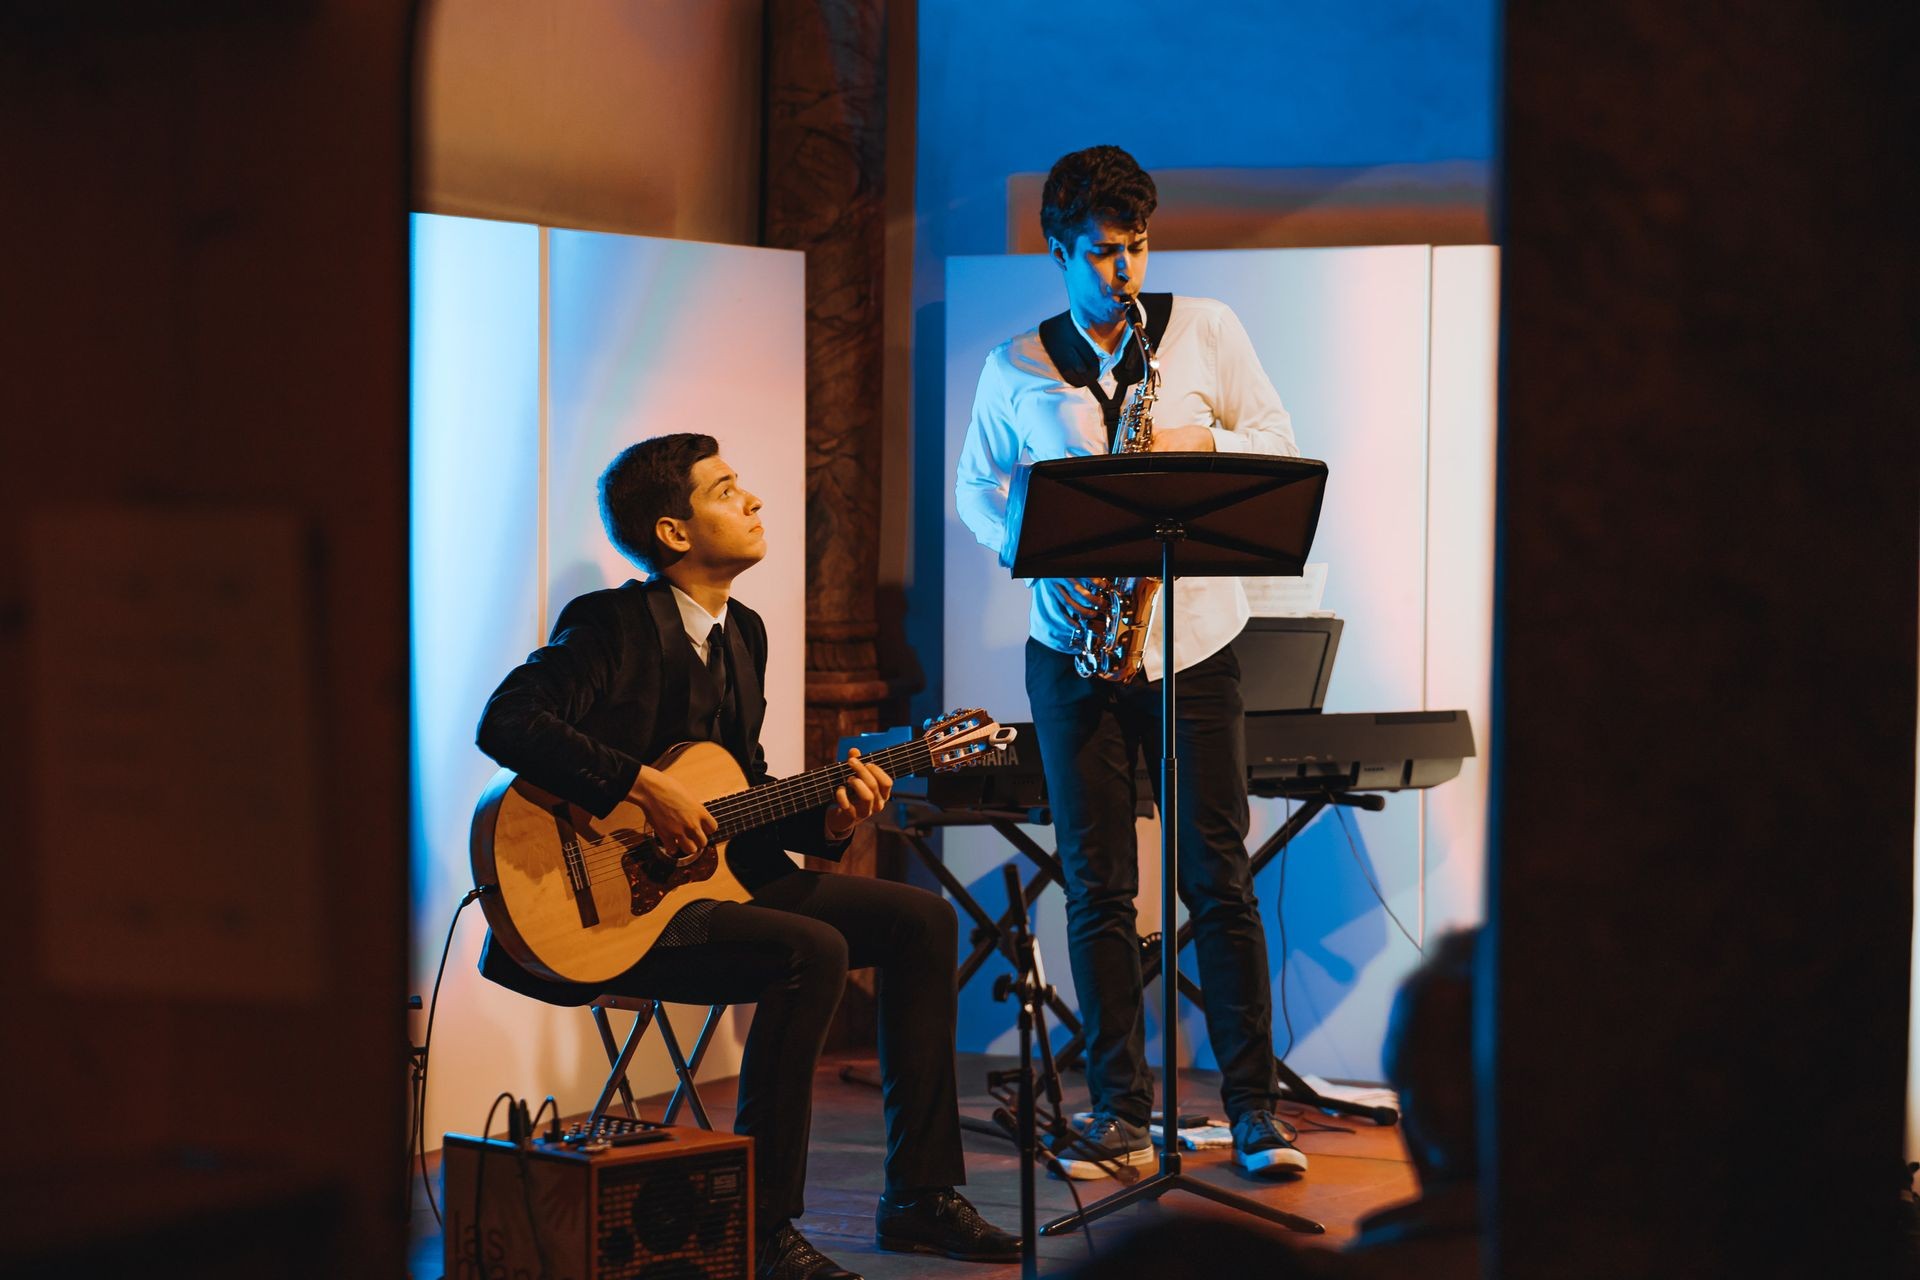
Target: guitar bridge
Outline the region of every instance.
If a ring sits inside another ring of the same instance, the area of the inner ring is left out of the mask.
[[[560,839],[565,869],[578,913],[583,927],[589,928],[601,923],[597,908],[592,895],[590,879],[578,836],[569,820],[567,807],[563,802],[552,809]]]

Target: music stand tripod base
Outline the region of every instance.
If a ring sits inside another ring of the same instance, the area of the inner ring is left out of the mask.
[[[1183,1191],[1302,1233],[1324,1233],[1320,1223],[1237,1195],[1182,1172],[1178,1132],[1178,975],[1176,921],[1179,778],[1176,738],[1176,543],[1183,548],[1177,568],[1188,576],[1299,575],[1305,563],[1321,509],[1327,468],[1318,461],[1260,455],[1167,453],[1106,455],[1040,462],[1018,475],[1008,510],[1020,523],[1012,574],[1020,578],[1158,576],[1162,583],[1159,609],[1162,626],[1162,1030],[1162,1138],[1159,1171],[1079,1212],[1049,1222],[1039,1234],[1059,1234],[1143,1200]]]

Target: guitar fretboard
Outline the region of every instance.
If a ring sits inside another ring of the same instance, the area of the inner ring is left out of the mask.
[[[717,843],[789,816],[832,804],[835,791],[852,776],[852,768],[844,761],[810,772],[708,801],[706,807],[720,825],[711,839]],[[863,755],[863,761],[877,766],[896,778],[924,772],[932,762],[932,745],[924,738]]]

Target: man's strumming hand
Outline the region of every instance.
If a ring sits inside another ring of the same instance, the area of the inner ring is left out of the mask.
[[[662,849],[674,857],[683,857],[700,851],[719,825],[702,803],[669,775],[650,766],[643,766],[628,797],[643,809]]]

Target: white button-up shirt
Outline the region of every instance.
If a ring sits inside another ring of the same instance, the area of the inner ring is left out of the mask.
[[[704,666],[708,661],[708,640],[712,626],[725,624],[729,606],[724,602],[718,615],[711,615],[690,596],[677,587],[670,584],[670,589],[687,635],[695,652],[698,662]]]
[[[1047,353],[1036,326],[992,350],[982,371],[956,477],[957,512],[980,542],[1011,567],[1018,530],[1007,522],[1008,495],[1016,470],[1037,461],[1109,453],[1109,430],[1092,389],[1066,384]],[[1156,431],[1199,424],[1210,429],[1216,451],[1298,456],[1290,417],[1262,367],[1243,326],[1227,304],[1211,299],[1177,296],[1156,353],[1163,379],[1151,415]],[[1239,634],[1251,614],[1245,589],[1236,577],[1180,578],[1176,592],[1175,670],[1183,670],[1217,653]],[[1034,590],[1029,634],[1057,652],[1070,652],[1075,619],[1050,589]],[[1160,611],[1157,602],[1146,640],[1144,671],[1149,680],[1161,675]],[[1102,391],[1112,397],[1119,352],[1104,353],[1096,345]]]

